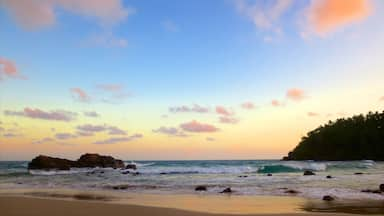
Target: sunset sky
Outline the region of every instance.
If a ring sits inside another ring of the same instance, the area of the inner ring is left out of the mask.
[[[384,1],[376,0],[311,0],[298,1],[284,0],[258,1],[224,0],[209,1],[203,0],[178,1],[174,0],[29,0],[0,0],[0,160],[29,160],[38,154],[75,158],[86,152],[96,152],[130,160],[213,159],[268,159],[280,158],[293,148],[307,132],[328,121],[370,111],[383,111],[384,105]]]

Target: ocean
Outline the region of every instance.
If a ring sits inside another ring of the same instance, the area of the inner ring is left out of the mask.
[[[38,170],[28,171],[28,161],[0,161],[0,188],[5,190],[14,189],[48,188],[84,190],[113,190],[123,193],[128,192],[165,194],[193,194],[197,193],[216,194],[229,186],[233,191],[233,195],[259,195],[296,196],[311,198],[320,198],[325,195],[331,195],[337,198],[356,200],[363,199],[384,200],[384,194],[360,192],[365,189],[377,190],[380,184],[384,184],[384,162],[376,162],[367,160],[361,161],[325,162],[303,161],[257,160],[202,160],[200,161],[126,161],[126,164],[133,163],[137,165],[137,174],[133,173],[123,174],[125,170],[108,168],[74,168],[68,171],[48,171]],[[207,187],[207,192],[195,192],[195,186],[203,185]],[[302,176],[305,170],[315,171],[316,175],[308,176]],[[286,191],[293,190],[299,192],[293,194]],[[326,178],[329,174],[333,178]],[[354,173],[363,173],[358,175]]]

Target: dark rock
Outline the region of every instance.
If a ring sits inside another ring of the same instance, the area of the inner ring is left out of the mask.
[[[69,160],[65,159],[57,158],[41,155],[33,159],[28,165],[28,169],[47,169],[68,170],[73,167],[104,167],[121,168],[125,166],[122,160],[117,160],[110,156],[104,156],[96,154],[84,154],[76,161]]]
[[[57,158],[41,155],[32,160],[28,165],[28,169],[53,169],[64,170],[68,170],[75,165],[76,162],[74,161],[69,160],[65,159]]]
[[[237,177],[241,178],[247,178],[249,176],[245,175],[241,175]]]
[[[135,176],[142,174],[139,172],[133,172],[132,174]]]
[[[299,191],[293,190],[286,190],[285,193],[294,194],[301,193]]]
[[[125,168],[127,169],[131,169],[136,170],[137,168],[138,167],[134,164],[127,164]]]
[[[360,172],[357,172],[353,174],[357,175],[362,175],[364,173]]]
[[[285,187],[281,187],[277,189],[283,190],[287,190],[289,188]]]
[[[379,187],[380,191],[383,192],[384,192],[384,184],[380,184]]]
[[[220,192],[221,193],[232,193],[232,191],[230,187],[227,188]]]
[[[168,173],[164,172],[161,172],[160,175],[166,175]]]
[[[303,174],[304,176],[309,175],[317,175],[315,173],[309,170],[306,170],[306,172],[305,170]]]
[[[197,186],[195,189],[195,191],[207,191],[207,187],[205,186]]]
[[[125,175],[130,173],[130,171],[124,171],[121,173]]]
[[[272,174],[270,173],[268,173],[267,176],[272,176]]]
[[[333,177],[329,175],[325,177],[327,178],[328,179],[334,178]]]
[[[128,185],[118,185],[111,187],[115,190],[123,190],[128,189]]]
[[[327,195],[325,196],[323,196],[322,200],[327,201],[332,201],[335,199],[331,196]]]
[[[366,193],[372,193],[379,194],[382,192],[379,190],[373,190],[369,189],[365,189],[360,191]]]
[[[83,155],[75,162],[76,167],[105,167],[120,168],[124,167],[124,163],[122,160],[114,159],[113,157],[109,156],[105,156],[97,154],[90,154],[88,153]]]

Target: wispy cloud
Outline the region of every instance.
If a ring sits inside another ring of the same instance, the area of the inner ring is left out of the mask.
[[[217,132],[219,129],[213,125],[208,124],[204,123],[196,122],[198,121],[193,120],[193,121],[181,124],[180,127],[185,131],[197,133],[206,132]]]
[[[384,101],[384,96],[383,96],[378,100],[383,101]]]
[[[54,139],[49,137],[46,137],[44,138],[32,141],[32,144],[40,144],[52,142],[56,142],[55,141]]]
[[[316,34],[321,35],[325,35],[331,32],[348,25],[359,22],[363,20],[369,16],[372,12],[372,6],[369,0],[348,0],[347,2],[343,1],[327,0],[323,0],[321,1],[311,1],[311,2],[307,10],[307,20],[309,29]]]
[[[26,107],[23,111],[16,111],[6,110],[4,111],[4,115],[11,116],[19,116],[31,118],[36,119],[50,120],[63,121],[71,121],[75,119],[77,115],[78,114],[73,112],[62,110],[49,111],[45,111],[35,108],[36,109]]]
[[[319,113],[313,112],[307,112],[307,115],[311,117],[315,117],[321,115]]]
[[[134,134],[134,135],[123,137],[114,137],[107,139],[94,142],[92,143],[95,144],[111,144],[127,142],[133,141],[133,140],[142,138],[144,136],[141,134]]]
[[[230,116],[234,115],[234,112],[231,110],[222,106],[216,106],[215,111],[216,109],[216,113],[222,115],[226,116]]]
[[[271,101],[271,105],[275,107],[285,106],[284,105],[284,103],[276,99],[274,99]]]
[[[210,137],[206,137],[206,141],[212,142],[216,140],[215,138]]]
[[[57,10],[60,9],[65,10],[78,15],[94,18],[102,25],[111,25],[123,21],[130,15],[134,13],[134,9],[125,7],[121,0],[96,1],[92,0],[51,0],[47,1],[37,0],[30,1],[14,0],[2,0],[0,4],[3,8],[7,9],[14,19],[22,26],[27,29],[32,30],[46,27],[54,25],[56,22],[57,16]]]
[[[263,30],[268,30],[279,31],[279,20],[282,15],[292,6],[293,0],[283,0],[261,1],[257,1],[253,4],[248,1],[244,0],[238,0],[234,2],[239,13],[247,17],[251,21],[252,21],[257,28]]]
[[[115,126],[112,126],[108,127],[109,132],[108,133],[108,134],[113,135],[127,135],[127,132]]]
[[[241,108],[249,110],[255,109],[256,107],[254,104],[254,103],[247,101],[249,102],[245,102],[241,104]]]
[[[152,130],[155,133],[160,133],[165,134],[171,136],[183,137],[187,137],[187,135],[182,131],[178,128],[174,127],[169,127],[161,126],[160,128]]]
[[[14,78],[21,79],[25,79],[27,78],[18,71],[16,64],[12,61],[11,60],[0,57],[0,81],[6,78]]]
[[[71,92],[74,99],[81,102],[90,102],[91,98],[85,91],[80,88],[76,87],[77,88],[71,88],[70,91]]]
[[[109,83],[107,84],[100,84],[96,85],[96,88],[106,91],[111,92],[119,92],[123,90],[123,86],[120,84],[113,84]]]
[[[69,133],[56,133],[55,136],[55,138],[61,140],[65,140],[73,138],[76,138],[77,136],[73,134]]]
[[[124,48],[128,46],[128,42],[126,38],[116,36],[116,35],[111,32],[107,32],[109,33],[101,33],[92,35],[84,41],[85,46],[92,46],[108,48]]]
[[[179,31],[179,27],[171,20],[163,20],[165,21],[161,22],[162,27],[167,31],[172,32],[177,32]]]
[[[190,112],[203,113],[207,113],[209,112],[209,108],[207,107],[205,107],[195,104],[194,105],[190,107],[191,106],[182,105],[184,106],[179,106],[171,107],[169,108],[169,112],[176,113]]]
[[[83,124],[85,125],[80,125],[76,127],[77,131],[77,133],[83,136],[91,136],[94,134],[92,133],[104,132],[108,132],[109,135],[127,135],[127,133],[126,131],[115,126],[111,126],[104,124],[105,125],[101,125]]]
[[[95,118],[100,116],[101,115],[94,111],[85,111],[84,110],[83,115],[89,117],[94,117]]]
[[[306,98],[305,92],[301,89],[296,88],[292,88],[292,89],[287,90],[286,97],[291,100],[298,102],[301,101]]]
[[[237,118],[226,116],[220,116],[219,118],[219,122],[221,123],[230,124],[234,124],[238,123],[239,120]]]

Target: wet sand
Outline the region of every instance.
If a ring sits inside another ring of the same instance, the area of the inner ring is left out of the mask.
[[[46,215],[65,216],[82,216],[86,215],[99,216],[111,215],[116,216],[130,215],[141,216],[152,216],[156,215],[163,216],[208,216],[215,215],[219,216],[230,215],[243,215],[241,214],[223,214],[207,213],[196,211],[191,211],[172,208],[155,207],[127,204],[121,204],[105,202],[64,200],[43,198],[29,197],[2,196],[0,199],[0,212],[2,216],[42,216]],[[255,213],[246,215],[264,216],[267,215],[277,215],[298,216],[302,215],[317,216],[345,216],[353,214],[329,213],[326,214],[322,213],[285,213],[271,214],[255,212]],[[279,205],[275,205],[275,209],[279,209]],[[272,207],[273,202],[269,207]]]

